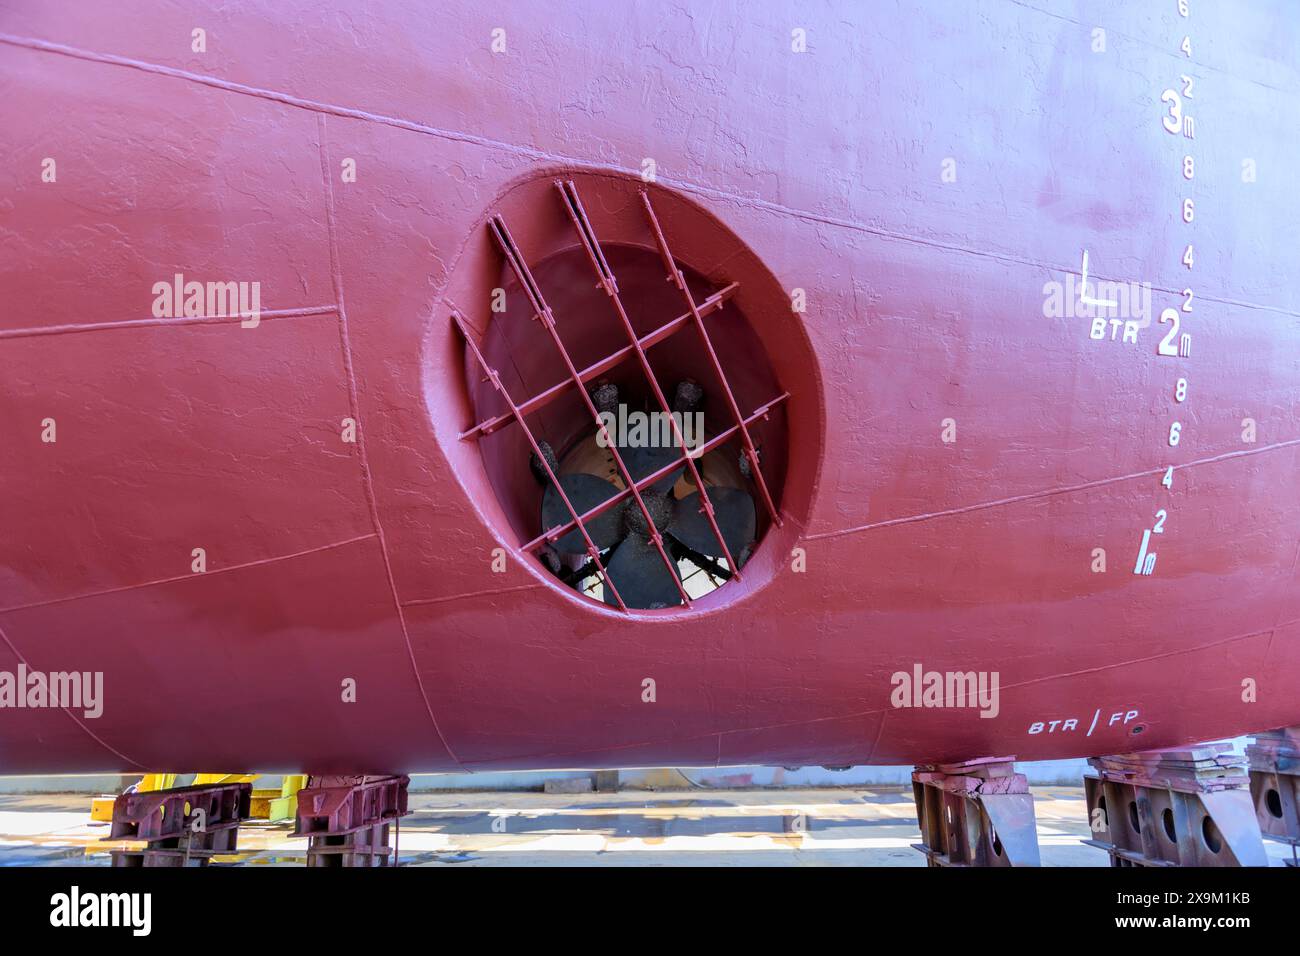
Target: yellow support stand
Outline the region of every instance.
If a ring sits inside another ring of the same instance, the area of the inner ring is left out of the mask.
[[[92,798],[91,817],[91,822],[111,823],[113,807],[116,799],[116,795],[101,795]]]
[[[264,819],[270,822],[281,822],[295,819],[297,815],[297,793],[305,787],[308,779],[307,775],[285,775],[280,790],[265,789],[253,791],[251,816],[255,819]]]
[[[204,785],[251,782],[256,780],[261,774],[233,774],[201,773],[196,775],[193,785]]]

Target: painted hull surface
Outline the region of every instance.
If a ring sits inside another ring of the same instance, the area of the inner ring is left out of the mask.
[[[0,302],[0,672],[102,672],[104,709],[0,708],[0,772],[188,770],[430,771],[655,765],[907,763],[1006,754],[1033,759],[1127,752],[1300,723],[1300,316],[1295,307],[1300,16],[1291,4],[1057,2],[633,5],[339,4],[286,0],[206,4],[0,3]],[[487,256],[486,216],[503,209],[527,256],[560,214],[527,191],[556,177],[576,177],[597,233],[653,247],[624,213],[645,184],[684,265],[717,287],[746,270],[745,314],[787,399],[778,495],[782,526],[767,529],[742,577],[687,608],[624,614],[581,599],[538,564],[489,479],[488,450],[459,437],[482,410],[452,310],[482,336],[501,263]],[[259,282],[260,322],[157,313],[156,283]],[[895,705],[893,674],[997,672],[998,710]],[[1149,282],[1150,310],[1134,331],[1076,313],[1085,250],[1092,298]],[[740,245],[714,249],[697,237],[715,224]]]

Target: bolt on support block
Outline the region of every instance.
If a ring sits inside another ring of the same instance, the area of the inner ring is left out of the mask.
[[[1260,829],[1255,816],[1244,758],[1227,742],[1214,742],[1188,747],[1088,759],[1097,774],[1084,776],[1089,823],[1095,838],[1084,842],[1108,851],[1113,867],[1203,866],[1223,867],[1268,865]]]
[[[307,866],[312,867],[379,867],[393,865],[389,855],[395,855],[395,847],[389,846],[390,827],[410,812],[407,808],[409,776],[356,776],[313,776],[307,788],[298,791],[298,811],[294,836],[308,836]]]
[[[1014,771],[1014,757],[990,757],[953,764],[918,766],[912,776],[917,815],[923,842],[912,846],[926,855],[929,866],[978,866],[982,867],[1033,866],[1040,865],[1033,800],[1025,776]]]
[[[1286,863],[1290,866],[1297,866],[1297,849],[1300,845],[1300,725],[1257,734],[1254,743],[1246,748],[1246,755],[1249,762],[1250,788],[1258,823],[1266,836],[1292,846],[1292,859]]]
[[[127,791],[114,800],[110,834],[104,841],[141,840],[146,842],[144,849],[115,849],[111,851],[113,867],[163,867],[206,866],[214,855],[236,853],[239,824],[250,817],[252,784],[248,782],[201,785],[143,792]]]

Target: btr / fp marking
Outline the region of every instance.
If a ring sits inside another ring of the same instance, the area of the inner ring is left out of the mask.
[[[1081,719],[1073,717],[1031,722],[1027,732],[1031,735],[1077,732],[1080,728]],[[1128,725],[1140,715],[1137,708],[1112,712],[1106,722],[1106,728],[1118,725],[1122,727]],[[1091,736],[1096,728],[1102,712],[1099,707],[1094,713],[1085,736]]]

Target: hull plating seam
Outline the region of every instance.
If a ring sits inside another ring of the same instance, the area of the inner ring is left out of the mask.
[[[337,105],[306,100],[275,91],[252,87],[205,75],[25,37],[0,34],[0,43],[167,76],[230,92],[269,100],[324,115],[331,115],[384,125],[407,131],[508,152],[572,168],[596,172],[607,170],[609,166],[466,133],[429,126],[398,118]],[[883,238],[892,239],[996,261],[1039,268],[1055,273],[1070,273],[1073,267],[979,249],[874,227],[858,221],[820,214],[699,184],[659,176],[663,184],[700,196],[734,202],[807,221],[830,225]],[[1204,293],[1200,298],[1206,301],[1300,317],[1300,311],[1215,297]],[[1152,289],[1173,294],[1178,290],[1152,285]],[[1105,281],[1111,277],[1096,273],[1095,278]]]

